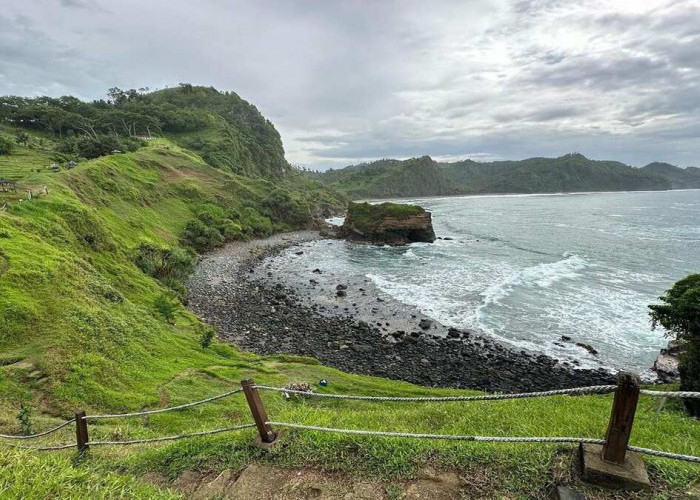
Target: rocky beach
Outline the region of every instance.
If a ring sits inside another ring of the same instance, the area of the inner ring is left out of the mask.
[[[221,339],[246,350],[261,354],[290,354],[313,357],[325,364],[346,371],[403,380],[427,386],[469,388],[493,391],[529,391],[614,383],[614,375],[602,369],[579,369],[573,363],[561,362],[543,354],[515,350],[473,332],[448,328],[422,315],[416,310],[382,295],[368,282],[347,282],[332,270],[314,269],[307,278],[308,286],[301,288],[282,283],[266,267],[265,258],[286,249],[300,255],[304,252],[303,243],[320,238],[317,231],[302,231],[276,235],[265,239],[246,242],[235,242],[204,256],[188,283],[188,308],[216,328]]]

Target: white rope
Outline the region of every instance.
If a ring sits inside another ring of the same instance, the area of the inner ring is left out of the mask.
[[[0,434],[0,438],[24,440],[25,439],[33,439],[41,437],[55,432],[75,422],[75,417],[55,427],[37,434],[27,435],[8,435]]]
[[[628,446],[628,450],[646,454],[659,457],[680,460],[693,462],[700,463],[700,457],[673,453],[633,446]]]
[[[335,433],[384,437],[399,437],[425,439],[432,439],[462,441],[489,442],[538,443],[580,443],[605,445],[605,439],[566,437],[540,437],[518,436],[475,436],[407,433],[401,432],[370,431],[350,429],[343,429],[270,421],[265,423],[273,426]],[[628,450],[655,456],[666,458],[700,463],[700,457],[673,453],[633,446],[628,446]]]
[[[567,437],[531,437],[527,436],[517,437],[483,436],[450,435],[438,434],[424,434],[397,432],[373,431],[331,428],[290,423],[270,421],[267,424],[274,426],[336,433],[385,437],[398,437],[463,441],[500,442],[565,442],[599,444],[604,444],[606,441],[600,439]]]
[[[119,414],[89,415],[82,417],[85,420],[115,418],[122,418],[147,415],[161,413],[176,410],[187,408],[217,400],[242,392],[242,389],[238,389],[224,393],[202,400],[166,408],[137,412]]]
[[[148,443],[177,440],[185,438],[212,435],[227,432],[255,427],[255,424],[245,424],[239,426],[187,434],[169,436],[139,440],[123,441],[91,441],[86,444],[90,446],[111,445],[127,445]]]
[[[17,445],[8,445],[14,448],[25,450],[34,451],[54,451],[77,447],[75,443],[71,444],[66,444],[51,446],[40,447]]]
[[[642,389],[641,388],[640,393],[641,394],[657,397],[669,397],[692,398],[700,398],[700,392],[682,391],[658,391]]]
[[[605,394],[615,392],[616,385],[605,385],[584,387],[537,392],[506,394],[500,394],[473,396],[418,397],[374,396],[331,394],[308,392],[275,387],[257,385],[253,387],[258,389],[313,397],[368,401],[388,401],[411,402],[474,401],[499,400],[541,397],[561,395]]]

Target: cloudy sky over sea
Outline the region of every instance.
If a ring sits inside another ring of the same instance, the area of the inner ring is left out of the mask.
[[[291,163],[319,170],[378,158],[430,155],[437,159],[517,159],[533,156],[557,156],[575,150],[595,159],[615,159],[639,166],[658,159],[683,166],[700,164],[700,0],[621,0],[347,1],[337,1],[121,0],[0,0],[0,94],[61,96],[69,93],[87,99],[103,98],[109,86],[157,88],[188,82],[234,91],[257,106],[279,128]]]

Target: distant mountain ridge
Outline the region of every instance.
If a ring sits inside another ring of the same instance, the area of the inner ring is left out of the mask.
[[[642,168],[642,170],[667,177],[671,183],[671,189],[700,189],[700,168],[694,167],[688,167],[683,169],[667,163],[657,162],[653,162]]]
[[[477,162],[472,160],[465,160],[457,162],[438,162],[427,156],[405,160],[386,159],[319,173],[313,172],[308,174],[328,186],[352,198],[379,198],[497,193],[534,193],[600,191],[657,190],[692,188],[700,188],[700,169],[692,167],[684,169],[665,163],[653,163],[641,168],[635,168],[620,162],[592,160],[577,152],[556,158],[537,157],[516,161]]]

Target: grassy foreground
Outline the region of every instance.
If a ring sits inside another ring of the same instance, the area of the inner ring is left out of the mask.
[[[0,168],[11,168],[21,187],[16,193],[3,193],[0,203],[10,202],[6,211],[0,211],[0,433],[18,434],[22,429],[18,416],[21,406],[31,410],[27,423],[36,432],[57,424],[82,408],[90,414],[172,406],[233,389],[243,377],[268,385],[329,379],[328,392],[413,395],[466,393],[461,391],[427,389],[400,382],[342,373],[309,359],[286,356],[256,356],[219,343],[204,348],[200,340],[207,327],[177,303],[173,319],[167,321],[154,304],[169,289],[134,265],[134,249],[143,242],[176,248],[184,226],[203,205],[214,205],[252,216],[240,220],[243,229],[266,216],[262,202],[273,189],[282,187],[295,197],[320,198],[328,194],[293,174],[273,183],[263,178],[245,177],[211,168],[197,155],[162,139],[133,153],[103,157],[59,173],[38,172],[23,162],[31,156],[31,165],[45,164],[40,151],[19,151],[0,163]],[[151,446],[93,447],[88,456],[78,460],[73,451],[37,453],[14,449],[0,441],[0,498],[177,498],[177,494],[158,490],[137,478],[153,470],[172,480],[186,470],[242,469],[248,462],[265,462],[287,467],[311,467],[392,481],[414,475],[423,465],[460,469],[473,483],[475,495],[485,498],[530,498],[543,496],[556,479],[569,475],[573,446],[460,443],[369,438],[285,430],[282,445],[267,454],[249,446],[256,431],[248,430]],[[302,400],[284,401],[279,394],[263,394],[269,416],[274,420],[344,428],[453,434],[603,437],[612,396],[560,397],[499,402],[418,404]],[[231,426],[251,421],[242,395],[187,410],[124,420],[100,420],[90,425],[91,440],[122,440],[155,437]],[[632,444],[700,456],[700,423],[685,417],[672,403],[656,416],[656,402],[644,397],[639,410]],[[700,466],[646,457],[655,486],[653,498],[690,498],[700,475]],[[56,434],[30,444],[73,443],[75,431],[70,426]],[[20,202],[27,189],[40,190],[45,185],[49,193]],[[282,230],[286,226],[269,218],[270,230]]]
[[[310,467],[391,481],[412,476],[425,464],[441,468],[458,468],[465,476],[474,478],[484,498],[542,498],[557,479],[569,477],[575,445],[456,443],[390,438],[377,438],[285,430],[280,438],[282,445],[267,453],[250,446],[255,434],[254,428],[211,437],[190,439],[162,445],[93,447],[86,459],[77,462],[72,451],[33,453],[5,449],[0,454],[0,473],[0,490],[11,492],[18,483],[28,498],[51,498],[58,494],[91,495],[97,498],[154,498],[154,491],[132,479],[153,470],[174,481],[185,470],[216,471],[231,468],[240,471],[250,462],[264,462],[286,467]],[[352,402],[321,400],[286,400],[278,393],[262,393],[269,417],[273,420],[343,428],[451,434],[573,436],[603,437],[610,409],[611,396],[555,397],[540,399],[486,402],[421,404]],[[232,353],[231,358],[216,365],[184,368],[178,375],[150,392],[152,407],[179,404],[232,389],[242,378],[253,377],[259,384],[282,385],[290,381],[315,381],[322,377],[330,380],[330,387],[316,390],[377,395],[461,394],[466,391],[427,389],[405,383],[347,374],[317,364],[312,360],[289,357],[261,357]],[[181,411],[128,419],[100,420],[90,425],[91,440],[122,440],[155,437],[227,427],[251,422],[247,406],[241,394],[216,402]],[[632,444],[692,454],[700,453],[700,424],[683,416],[678,406],[670,405],[656,416],[657,402],[645,396],[640,403]],[[656,491],[647,498],[693,498],[689,492],[698,479],[700,467],[688,463],[645,457]],[[70,426],[52,437],[41,440],[42,445],[74,441],[74,430]],[[50,481],[36,482],[35,476],[49,473]],[[42,419],[42,429],[60,420]]]

